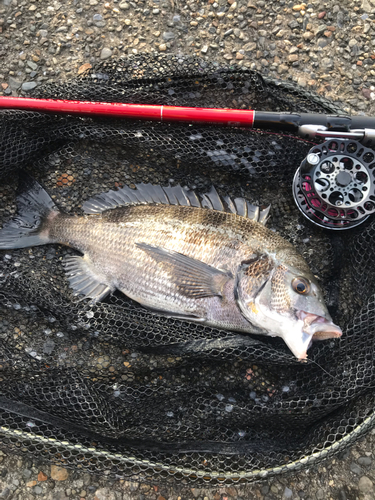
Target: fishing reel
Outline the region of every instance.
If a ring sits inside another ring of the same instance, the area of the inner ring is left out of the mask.
[[[326,229],[337,230],[342,230],[355,227],[364,222],[370,215],[375,213],[375,152],[356,139],[359,131],[353,131],[353,134],[340,134],[348,137],[328,137],[325,142],[311,148],[307,156],[302,162],[294,177],[293,186],[293,195],[300,212],[314,224]],[[323,135],[329,135],[328,131]],[[366,135],[362,133],[363,139]]]

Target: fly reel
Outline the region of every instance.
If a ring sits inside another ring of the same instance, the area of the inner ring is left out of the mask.
[[[298,207],[305,217],[315,224],[326,229],[340,230],[352,228],[364,222],[371,214],[375,213],[375,152],[356,140],[339,138],[334,138],[313,147],[301,164],[294,177],[293,186],[293,196]]]

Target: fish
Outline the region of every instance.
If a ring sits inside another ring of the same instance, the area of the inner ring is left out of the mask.
[[[220,329],[251,334],[281,337],[298,360],[305,360],[312,341],[341,337],[341,328],[334,324],[325,304],[322,292],[307,263],[291,243],[265,226],[269,209],[261,210],[242,198],[232,199],[228,196],[219,196],[215,188],[200,197],[186,186],[164,187],[139,183],[134,190],[127,186],[120,189],[97,195],[82,204],[84,215],[67,214],[57,206],[47,192],[35,179],[24,173],[20,178],[17,196],[17,216],[5,223],[0,232],[0,250],[21,248],[49,244],[61,244],[76,249],[82,255],[69,255],[63,262],[72,291],[95,304],[117,290],[146,308],[169,317],[196,322]]]

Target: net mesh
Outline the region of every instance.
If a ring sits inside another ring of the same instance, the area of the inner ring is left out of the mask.
[[[373,264],[375,223],[371,220],[349,233],[324,232],[305,221],[293,202],[291,183],[296,169],[313,144],[292,135],[218,127],[56,116],[33,112],[7,110],[0,113],[0,223],[9,219],[15,212],[16,170],[25,169],[46,187],[56,203],[66,211],[81,214],[81,204],[93,195],[127,184],[142,182],[164,185],[181,183],[203,194],[214,184],[221,194],[241,196],[258,205],[272,205],[269,226],[293,243],[307,260],[313,273],[318,276],[333,320],[344,329],[341,340],[318,342],[309,350],[309,362],[299,364],[280,339],[237,334],[165,317],[147,311],[118,292],[93,307],[73,296],[60,261],[74,250],[55,245],[0,252],[0,444],[15,451],[35,454],[47,460],[117,477],[172,478],[187,481],[228,482],[247,481],[299,468],[343,449],[373,426],[374,376],[375,270]],[[34,97],[99,101],[242,108],[276,111],[338,113],[336,105],[290,84],[263,79],[258,73],[238,67],[224,67],[183,56],[139,56],[103,63],[70,82],[40,85]]]

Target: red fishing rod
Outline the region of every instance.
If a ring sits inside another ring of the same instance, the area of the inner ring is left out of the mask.
[[[252,110],[215,108],[203,108],[175,106],[119,103],[45,99],[0,96],[0,108],[7,109],[18,109],[42,112],[83,116],[95,116],[165,122],[182,122],[219,125],[274,130],[286,132],[297,132],[302,136],[312,138],[316,136],[345,137],[364,140],[375,140],[375,134],[370,133],[370,129],[375,129],[375,118],[363,116],[330,115],[307,113],[285,113],[256,111]]]
[[[251,110],[185,107],[175,106],[63,100],[10,97],[0,97],[0,109],[19,109],[46,113],[117,118],[164,122],[181,122],[250,128],[294,133],[308,139],[321,138],[326,140],[314,146],[303,160],[294,177],[293,194],[298,207],[305,216],[316,225],[331,229],[347,229],[358,225],[368,218],[370,214],[375,213],[375,156],[372,147],[375,143],[375,118],[363,116],[329,115],[309,113],[268,112]]]

